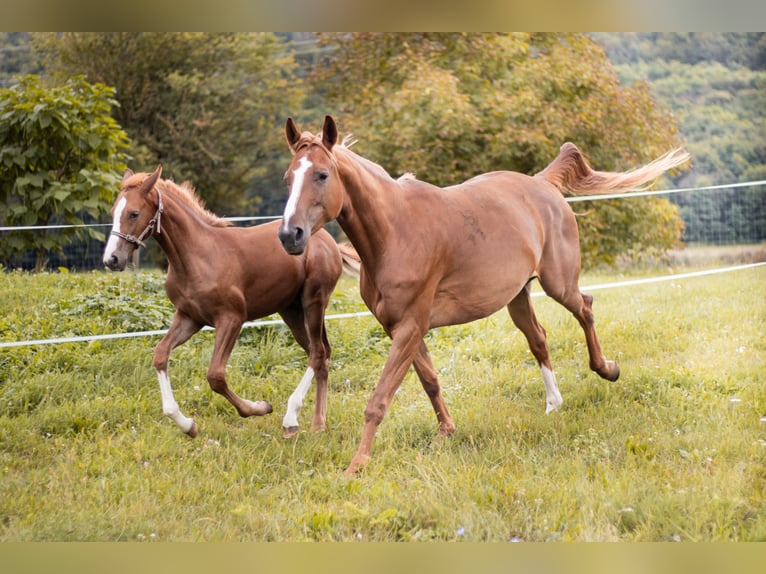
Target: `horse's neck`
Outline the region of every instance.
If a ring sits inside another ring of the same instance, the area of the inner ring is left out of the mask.
[[[350,154],[343,159],[341,176],[344,180],[347,197],[337,221],[363,260],[370,262],[377,259],[392,229],[392,221],[399,198],[400,188],[394,180],[387,180],[371,170],[364,163],[356,161]]]

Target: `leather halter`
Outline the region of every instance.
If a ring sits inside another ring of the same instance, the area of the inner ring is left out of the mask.
[[[140,247],[145,247],[144,239],[152,233],[156,223],[156,231],[159,235],[161,232],[161,216],[164,210],[162,196],[160,190],[155,188],[158,196],[158,207],[156,213],[148,223],[147,226],[138,237],[132,236],[134,235],[125,234],[112,230],[111,234],[116,236],[130,243],[136,244]]]

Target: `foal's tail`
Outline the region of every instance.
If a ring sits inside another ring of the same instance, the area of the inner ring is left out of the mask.
[[[561,147],[559,155],[543,170],[534,177],[542,177],[557,187],[563,192],[567,191],[574,194],[599,193],[607,193],[640,189],[640,186],[658,177],[668,170],[685,162],[690,158],[690,154],[681,148],[675,149],[646,165],[627,172],[603,172],[593,170],[581,152],[574,144],[567,142]]]
[[[343,272],[352,277],[358,280],[360,277],[361,260],[355,248],[348,242],[338,243],[338,247],[342,257],[343,265]]]

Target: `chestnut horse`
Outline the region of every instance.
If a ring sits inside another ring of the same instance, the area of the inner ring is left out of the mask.
[[[171,351],[205,326],[215,327],[215,342],[207,377],[210,387],[228,400],[242,417],[269,414],[273,407],[267,402],[242,399],[226,383],[225,368],[244,322],[277,313],[281,316],[297,341],[308,354],[308,367],[296,390],[289,399],[283,422],[285,436],[298,432],[298,414],[313,377],[316,381],[316,401],[311,427],[315,431],[325,428],[328,370],[331,351],[324,325],[324,312],[347,259],[353,264],[354,249],[344,247],[343,253],[328,232],[320,231],[314,236],[301,257],[293,257],[284,252],[277,238],[278,221],[247,228],[235,228],[206,209],[191,187],[160,179],[161,166],[153,174],[125,172],[119,193],[112,209],[113,227],[103,257],[104,264],[111,270],[124,270],[131,254],[153,236],[167,256],[169,264],[165,286],[166,292],[176,309],[169,330],[155,348],[153,362],[158,375],[164,414],[171,418],[181,430],[193,438],[198,432],[196,423],[182,413],[174,398],[168,374],[168,359]]]
[[[433,327],[469,322],[489,315],[506,305],[514,324],[523,332],[542,371],[548,413],[563,404],[550,361],[545,329],[537,322],[530,299],[530,281],[537,277],[546,293],[576,316],[585,333],[591,369],[611,382],[620,376],[617,364],[603,356],[595,330],[591,296],[579,291],[580,255],[576,218],[561,192],[588,193],[633,189],[687,160],[689,155],[679,148],[643,167],[622,174],[593,171],[577,147],[568,142],[549,166],[535,176],[505,171],[487,173],[443,189],[407,176],[393,180],[382,167],[357,155],[339,141],[336,122],[327,115],[321,134],[301,133],[291,118],[286,121],[286,135],[293,157],[285,176],[290,192],[279,233],[284,248],[291,254],[303,254],[313,233],[319,233],[325,223],[335,218],[361,257],[361,296],[393,342],[381,375],[364,412],[364,426],[360,444],[345,473],[353,475],[368,462],[376,432],[409,366],[413,366],[435,410],[440,435],[449,435],[456,429],[446,406],[423,336]]]

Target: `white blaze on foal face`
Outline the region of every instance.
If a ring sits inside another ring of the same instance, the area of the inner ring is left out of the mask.
[[[300,159],[299,167],[292,172],[294,177],[284,215],[284,219],[289,222],[294,215],[296,211],[306,173],[313,164],[305,156]]]
[[[127,199],[123,196],[118,202],[115,207],[113,218],[113,224],[112,231],[116,233],[121,233],[121,217],[127,203]],[[103,260],[105,264],[109,261],[117,248],[119,239],[117,235],[113,234],[110,234],[104,254]]]

